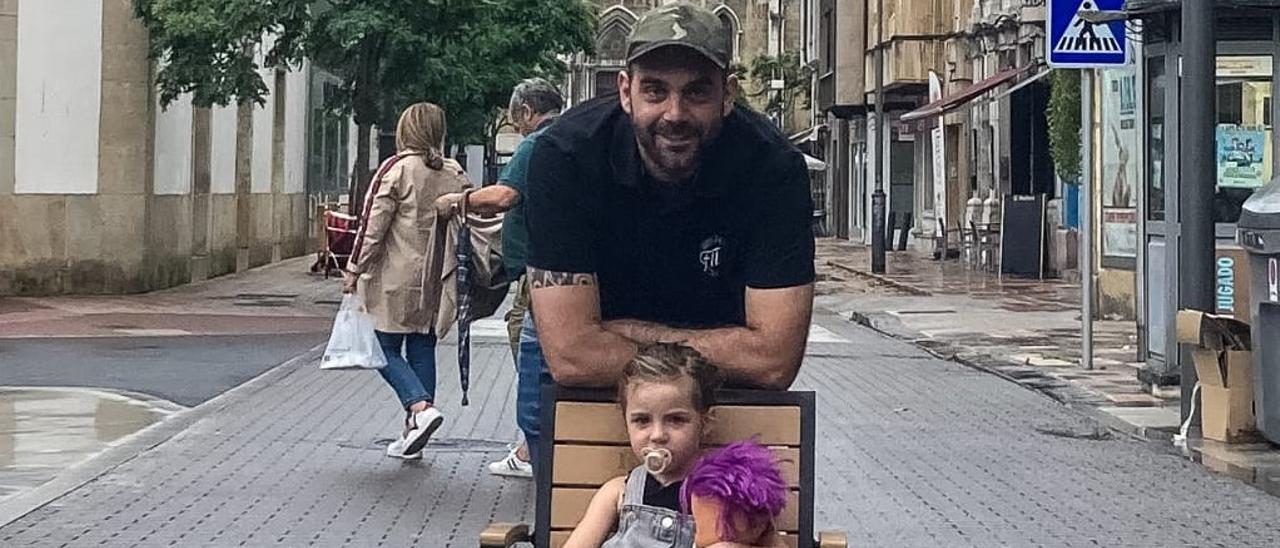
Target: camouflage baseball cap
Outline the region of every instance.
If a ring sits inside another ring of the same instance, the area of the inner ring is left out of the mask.
[[[675,45],[687,47],[702,54],[722,69],[727,68],[730,62],[729,37],[717,16],[707,9],[685,2],[679,2],[650,10],[639,19],[629,38],[627,48],[627,61],[631,62],[648,53],[662,47]]]

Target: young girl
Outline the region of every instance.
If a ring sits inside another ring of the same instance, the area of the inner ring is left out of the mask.
[[[659,547],[688,548],[694,545],[693,517],[680,512],[680,491],[683,481],[701,454],[701,445],[710,430],[710,410],[719,379],[717,370],[691,348],[675,344],[657,344],[645,347],[626,366],[618,386],[618,394],[632,449],[643,464],[625,476],[616,478],[603,485],[593,498],[583,518],[567,542],[565,548],[642,548]],[[714,548],[728,548],[741,545],[718,543]]]

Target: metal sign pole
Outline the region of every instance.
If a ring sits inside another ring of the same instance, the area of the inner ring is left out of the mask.
[[[1081,325],[1082,344],[1081,367],[1093,370],[1093,327],[1095,283],[1094,269],[1095,231],[1094,217],[1093,142],[1093,108],[1095,68],[1122,66],[1128,63],[1128,54],[1124,6],[1124,0],[1047,0],[1046,47],[1048,65],[1057,68],[1081,68],[1081,95],[1083,99],[1081,107],[1081,136],[1082,152],[1080,205]]]
[[[1093,107],[1094,71],[1090,69],[1081,69],[1081,95],[1083,99],[1081,109],[1081,135],[1082,163],[1080,175],[1080,246],[1082,351],[1081,358],[1081,366],[1088,370],[1094,369],[1093,360],[1093,305],[1095,288],[1094,275],[1093,179],[1092,175],[1093,155],[1093,139],[1092,124],[1094,116]]]

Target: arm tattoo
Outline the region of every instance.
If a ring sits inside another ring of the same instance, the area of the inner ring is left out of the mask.
[[[559,272],[543,270],[530,267],[528,270],[528,274],[530,281],[530,289],[536,289],[545,287],[566,286],[592,286],[596,285],[596,279],[595,274],[587,273],[579,273]]]

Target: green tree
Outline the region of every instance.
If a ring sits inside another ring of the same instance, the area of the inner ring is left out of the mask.
[[[809,108],[809,94],[813,70],[801,63],[798,51],[787,51],[778,56],[763,55],[752,60],[750,67],[746,72],[753,89],[746,94],[753,98],[765,98],[763,112],[776,117],[793,111],[797,104],[804,108]],[[771,85],[774,80],[782,80],[782,88],[778,90],[772,89]]]
[[[589,49],[594,20],[590,7],[582,0],[134,0],[136,12],[150,30],[150,55],[159,62],[156,80],[164,106],[183,93],[191,93],[196,106],[262,103],[266,92],[255,53],[264,47],[262,67],[295,64],[305,57],[343,79],[345,92],[331,108],[351,113],[357,126],[357,149],[351,187],[353,207],[367,182],[371,126],[413,102],[427,100],[441,104],[449,114],[451,142],[476,142],[486,136],[484,131],[505,103],[510,89],[519,79],[535,75],[557,77],[563,69],[555,55]]]
[[[263,103],[267,88],[256,71],[259,67],[254,55],[266,34],[274,34],[276,38],[265,54],[264,66],[279,66],[295,62],[300,58],[300,33],[307,20],[307,2],[300,0],[134,0],[135,13],[149,29],[149,56],[161,63],[155,77],[161,103],[165,107],[183,93],[191,93],[194,105],[201,107],[217,105]]]
[[[1077,182],[1081,174],[1081,78],[1078,70],[1056,69],[1051,74],[1051,82],[1048,118],[1051,157],[1054,163],[1055,171],[1062,180],[1073,184]]]

